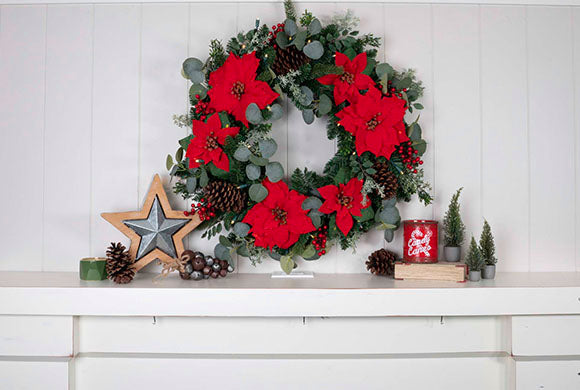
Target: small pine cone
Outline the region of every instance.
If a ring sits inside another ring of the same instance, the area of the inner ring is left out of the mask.
[[[388,199],[392,198],[396,195],[398,187],[398,180],[395,174],[391,171],[386,163],[382,163],[376,162],[373,167],[376,172],[373,176],[374,181],[383,188],[383,199]]]
[[[131,282],[135,275],[135,270],[133,267],[133,262],[126,250],[125,246],[120,243],[111,243],[106,252],[107,256],[106,267],[106,271],[109,279],[118,284],[125,284]]]
[[[247,195],[245,191],[241,190],[233,184],[223,181],[212,181],[204,189],[205,196],[209,204],[215,209],[219,211],[233,211],[237,213],[241,212],[246,207],[247,199]]]
[[[301,50],[299,50],[294,46],[290,46],[284,49],[283,49],[276,45],[276,57],[274,62],[272,66],[272,70],[278,75],[284,75],[290,72],[298,69],[302,66],[311,61]]]
[[[394,271],[395,263],[397,259],[395,253],[388,251],[384,249],[379,249],[371,254],[368,258],[366,264],[367,270],[376,275],[383,275],[390,276],[394,275]]]

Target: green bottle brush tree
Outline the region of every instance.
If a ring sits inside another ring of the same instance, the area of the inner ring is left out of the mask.
[[[452,197],[443,221],[444,237],[444,252],[446,261],[456,262],[460,260],[461,256],[461,246],[464,242],[465,230],[465,226],[461,218],[459,198],[463,188],[459,188]]]

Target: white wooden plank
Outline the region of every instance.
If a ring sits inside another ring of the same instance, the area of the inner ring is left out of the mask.
[[[512,318],[512,354],[516,356],[539,356],[580,355],[580,341],[576,334],[580,328],[580,316],[520,316]]]
[[[128,244],[128,239],[111,225],[100,217],[100,212],[135,210],[139,208],[141,202],[137,194],[138,189],[139,85],[140,30],[141,16],[141,7],[137,5],[99,5],[95,7],[94,58],[93,121],[92,151],[91,256],[103,256],[109,243],[120,241]]]
[[[43,316],[0,316],[0,355],[9,356],[59,356],[63,357],[72,355],[73,347],[73,318],[65,316],[55,316],[51,317]]]
[[[173,182],[169,183],[169,175],[165,167],[166,154],[174,154],[178,146],[177,140],[185,135],[185,130],[176,129],[172,119],[174,114],[181,114],[187,107],[187,83],[180,73],[182,63],[187,57],[189,6],[185,4],[148,4],[142,6],[141,69],[141,91],[139,162],[139,198],[141,202],[147,192],[154,174],[159,173],[174,209],[186,209],[186,203],[172,193]],[[157,267],[152,263],[145,270],[155,271]]]
[[[213,39],[220,39],[225,48],[229,39],[237,34],[237,4],[229,3],[222,3],[218,4],[208,3],[195,3],[190,5],[189,50],[188,56],[198,58],[204,61],[209,57],[209,42]],[[211,241],[201,237],[203,230],[197,230],[188,236],[188,240],[189,248],[196,251],[201,251],[206,254],[213,256],[215,246],[218,242],[218,237],[214,237]],[[186,92],[183,96],[186,103],[189,104],[188,95]],[[178,130],[170,132],[177,138]],[[191,129],[187,129],[187,134],[191,133]],[[220,26],[217,30],[214,26]],[[199,15],[204,15],[201,19]]]
[[[0,244],[4,249],[5,256],[0,263],[0,270],[41,270],[42,263],[43,164],[44,110],[44,84],[46,29],[46,6],[29,6],[25,7],[3,6],[0,13],[0,99],[3,103],[0,107],[0,126],[2,130],[2,141],[0,145],[0,164],[4,180],[8,183],[0,195],[0,203],[6,205],[0,226]]]
[[[577,389],[580,385],[580,360],[562,360],[530,361],[516,359],[515,367],[516,375],[516,390],[543,389],[551,390],[552,389]]]
[[[478,232],[481,221],[480,163],[481,131],[480,122],[479,59],[479,11],[477,6],[453,5],[433,6],[433,26],[434,106],[435,146],[436,144],[434,179],[436,201],[434,205],[435,219],[442,220],[452,194],[460,187],[464,187],[462,194],[462,217],[467,227],[467,235],[464,249],[468,245],[471,232]]]
[[[528,73],[530,181],[530,271],[571,271],[575,269],[575,254],[574,179],[574,117],[573,94],[571,9],[567,8],[529,7],[527,11]]]
[[[257,17],[261,22],[267,24],[270,28],[274,25],[281,23],[285,20],[284,9],[283,5],[279,3],[240,3],[238,6],[238,32],[244,32],[253,28]],[[279,120],[273,123],[272,130],[272,136],[278,144],[278,149],[276,153],[270,160],[281,162],[287,177],[293,172],[288,170],[288,105],[291,105],[285,97],[281,97],[280,103],[285,111],[284,116]],[[265,257],[260,264],[253,266],[249,259],[244,257],[238,256],[238,272],[249,273],[266,273],[280,270],[279,262]]]
[[[331,388],[336,389],[354,389],[363,387],[367,389],[384,389],[387,383],[396,383],[399,390],[413,390],[424,388],[457,390],[465,388],[465,378],[469,378],[471,390],[507,390],[506,368],[508,357],[477,357],[389,358],[350,357],[332,358],[315,356],[306,359],[294,358],[269,359],[264,357],[237,359],[233,358],[189,358],[171,355],[167,358],[111,357],[104,359],[96,357],[82,357],[77,361],[76,387],[84,390],[133,387],[153,389],[157,388],[190,389],[195,382],[195,387],[229,389],[309,389]],[[195,366],[195,374],[191,379],[186,373],[190,372]],[[453,367],[455,375],[449,373],[449,367]]]
[[[574,100],[575,138],[576,136],[575,155],[576,184],[575,191],[576,196],[575,203],[575,210],[579,210],[580,206],[580,180],[578,180],[578,176],[580,173],[580,157],[578,153],[580,150],[580,115],[577,113],[580,112],[580,8],[575,8],[572,10],[573,16],[572,27],[574,35],[573,40],[574,45],[573,49],[574,61]],[[575,255],[576,261],[576,272],[580,271],[580,231],[577,226],[580,226],[580,213],[576,212],[576,218],[575,222],[576,232],[576,251]]]
[[[466,4],[516,5],[541,5],[564,6],[574,6],[578,5],[577,0],[462,0],[461,3]],[[365,3],[404,3],[415,4],[419,3],[434,4],[458,4],[457,0],[362,0],[355,0],[352,2]],[[40,3],[47,4],[57,4],[70,3],[70,0],[0,0],[0,4],[36,4]],[[141,0],[140,3],[181,3],[185,2],[189,3],[206,2],[208,0]],[[87,3],[91,4],[96,3],[126,3],[126,0],[77,0],[74,2],[80,4]],[[216,3],[225,2],[249,2],[253,3],[276,2],[280,3],[282,0],[215,0]],[[321,3],[336,2],[336,0],[316,0]],[[312,0],[298,0],[294,3],[308,3]]]
[[[46,100],[45,144],[44,245],[43,269],[50,271],[78,269],[79,258],[89,255],[90,190],[91,164],[90,155],[92,112],[93,26],[93,7],[85,5],[48,6],[47,21]]]
[[[481,7],[481,53],[482,67],[481,71],[482,131],[482,201],[483,215],[492,226],[499,259],[498,269],[510,271],[527,271],[529,264],[528,252],[529,246],[529,191],[527,133],[527,112],[526,37],[525,12],[524,7]],[[480,232],[480,226],[470,226],[474,231]]]
[[[365,274],[316,274],[315,278],[298,280],[272,279],[270,275],[238,274],[220,280],[184,281],[175,274],[161,281],[153,280],[153,276],[139,274],[130,285],[118,286],[109,281],[87,282],[79,280],[77,273],[0,272],[0,315],[51,315],[194,316],[261,317],[321,317],[440,316],[538,315],[580,314],[580,274],[568,273],[498,273],[495,280],[487,280],[477,283],[464,283],[425,281],[397,281]]]
[[[432,20],[432,8],[428,5],[385,5],[385,27],[386,61],[399,70],[411,68],[416,70],[418,79],[422,82],[425,89],[421,102],[426,109],[407,115],[408,122],[412,122],[419,115],[423,138],[428,144],[426,153],[422,158],[424,162],[423,168],[426,181],[433,184],[434,156],[435,156],[433,112],[434,108],[433,71],[432,57],[433,53]],[[402,220],[409,219],[433,219],[433,205],[425,207],[415,196],[410,203],[400,202],[398,206]],[[403,240],[403,228],[401,223],[401,228],[396,231],[394,242],[385,245],[390,250],[402,256]],[[413,24],[413,28],[408,27]]]
[[[23,390],[36,390],[40,388],[44,388],[54,390],[66,390],[73,389],[72,385],[69,387],[69,379],[70,363],[68,358],[36,359],[15,359],[13,360],[0,360],[0,374],[2,387],[6,389]]]
[[[297,168],[301,169],[306,168],[322,173],[325,163],[335,154],[335,142],[327,139],[326,118],[318,118],[310,125],[305,124],[300,111],[295,108],[292,102],[288,101],[288,166],[287,170],[289,175]],[[300,258],[296,259],[300,270],[309,270],[317,272],[335,272],[340,248],[336,245],[325,256],[315,261],[305,261]],[[297,13],[301,14],[305,8],[321,19],[322,23],[327,23],[337,10],[336,3],[311,3],[307,4],[298,4]]]
[[[189,353],[202,354],[213,353],[250,354],[372,354],[467,352],[492,352],[509,350],[505,329],[508,321],[501,317],[475,317],[471,318],[449,317],[386,318],[279,318],[195,318],[157,317],[155,323],[151,317],[81,317],[79,324],[79,352],[138,353]],[[219,337],[183,337],[184,334],[219,334]],[[390,337],[376,337],[380,334],[388,334]]]

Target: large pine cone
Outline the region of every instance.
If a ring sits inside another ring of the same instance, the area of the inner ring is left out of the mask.
[[[371,254],[368,258],[366,264],[367,270],[376,275],[385,275],[390,276],[394,275],[394,271],[395,263],[397,259],[396,254],[387,250],[383,249],[379,249]]]
[[[377,171],[373,176],[374,181],[381,186],[383,190],[383,199],[388,199],[392,198],[396,195],[398,187],[398,181],[396,176],[389,168],[387,163],[382,163],[376,162],[373,167]]]
[[[109,279],[118,284],[125,284],[131,282],[135,275],[135,270],[133,267],[133,262],[126,250],[125,246],[120,243],[111,243],[106,253],[107,254],[106,271]]]
[[[246,207],[247,195],[245,191],[241,190],[233,184],[223,181],[213,181],[204,187],[204,194],[209,204],[216,210],[225,212],[232,211],[239,213]]]
[[[276,57],[274,62],[272,66],[272,70],[278,75],[283,75],[288,73],[291,71],[296,70],[310,61],[310,60],[303,52],[299,50],[294,46],[288,46],[287,48],[283,49],[278,46],[276,48]]]

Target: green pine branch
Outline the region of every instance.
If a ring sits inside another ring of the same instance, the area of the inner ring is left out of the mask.
[[[284,0],[284,7],[287,20],[288,19],[292,19],[290,20],[296,21],[297,17],[295,7],[292,0]]]

